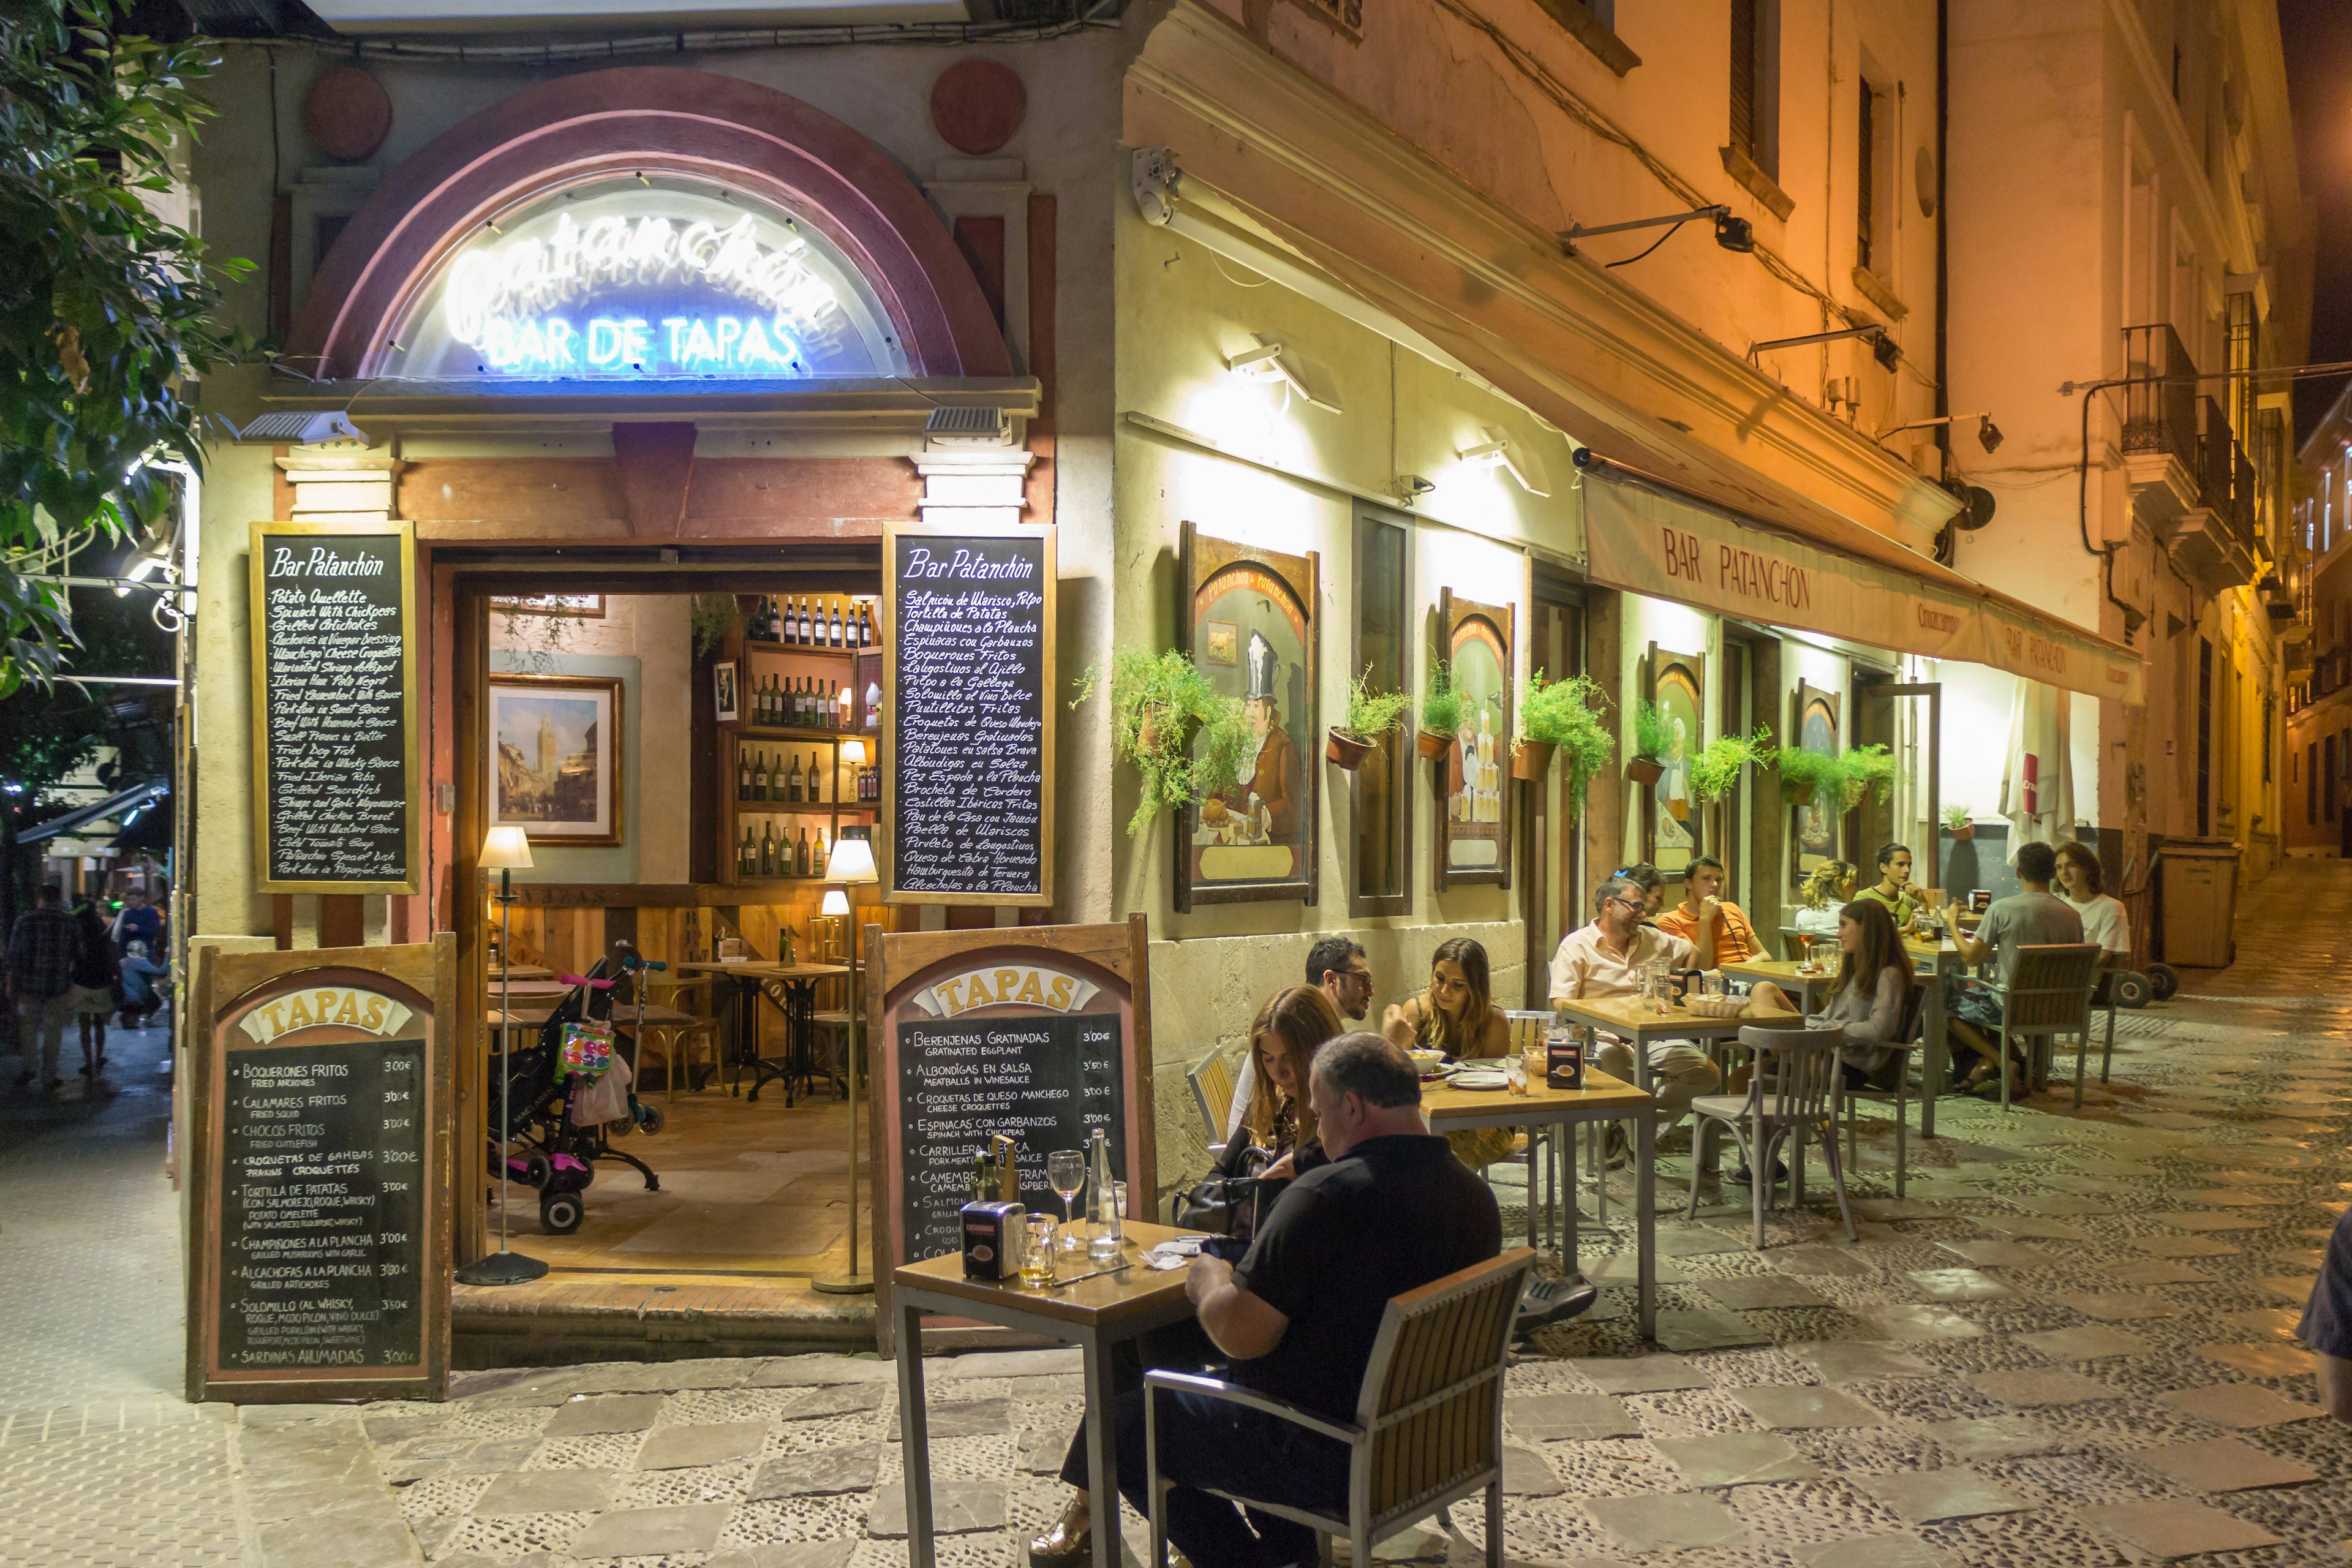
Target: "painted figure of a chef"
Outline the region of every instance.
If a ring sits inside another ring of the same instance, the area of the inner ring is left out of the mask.
[[[1244,767],[1234,790],[1220,793],[1213,805],[1246,815],[1261,827],[1270,844],[1296,844],[1298,840],[1298,818],[1302,795],[1298,757],[1292,737],[1281,727],[1275,692],[1277,663],[1274,650],[1261,632],[1252,630],[1246,647],[1247,685],[1244,714],[1260,746],[1255,759]],[[1217,814],[1204,808],[1202,816],[1214,822]]]

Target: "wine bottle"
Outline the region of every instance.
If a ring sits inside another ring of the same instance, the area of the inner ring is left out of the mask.
[[[806,800],[811,803],[821,803],[824,797],[820,785],[819,752],[812,752],[806,779]]]
[[[739,752],[739,801],[749,801],[751,797],[752,778],[750,753]]]
[[[801,829],[796,858],[797,874],[805,877],[812,875],[812,847],[807,828],[805,825]]]
[[[762,802],[770,799],[770,776],[764,752],[759,754],[754,769],[752,800]]]
[[[788,776],[784,798],[789,802],[797,803],[803,799],[803,778],[796,752],[793,757],[792,771]]]
[[[761,595],[759,637],[761,641],[775,642],[780,638],[776,606],[773,595]]]
[[[775,847],[772,830],[772,819],[763,821],[760,851],[760,875],[775,876]]]
[[[836,599],[832,611],[830,625],[830,646],[837,649],[844,646],[844,626],[839,605]]]
[[[829,856],[829,852],[824,830],[820,829],[817,837],[813,859],[812,875],[818,878],[824,877]]]
[[[800,600],[797,615],[797,643],[806,647],[811,641],[811,624],[806,597],[803,595]]]

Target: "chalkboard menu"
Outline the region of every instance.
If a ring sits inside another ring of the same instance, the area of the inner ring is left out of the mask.
[[[231,1371],[419,1366],[424,1360],[425,1046],[420,1039],[238,1050],[228,1058],[224,1110],[218,1358]]]
[[[374,524],[256,523],[251,537],[253,670],[259,879],[267,892],[415,892],[419,890],[420,786],[416,729],[413,542],[407,523]]]
[[[887,793],[889,891],[896,901],[1050,906],[1055,707],[1047,687],[1055,670],[1055,539],[1053,527],[955,528],[895,523],[886,528],[888,630],[884,706],[891,784]]]
[[[897,1039],[898,1096],[905,1135],[901,1194],[906,1256],[919,1259],[955,1250],[960,1245],[959,1207],[971,1197],[974,1152],[998,1132],[1014,1137],[1022,1195],[1032,1209],[1059,1215],[1062,1206],[1045,1180],[1045,1156],[1054,1150],[1087,1148],[1096,1128],[1105,1130],[1115,1173],[1127,1174],[1121,1026],[1116,1012],[1051,1016],[989,1016],[957,1019],[899,1018]]]
[[[428,944],[231,953],[199,947],[192,968],[188,1165],[194,1225],[188,1285],[188,1398],[254,1401],[440,1396],[446,1378],[454,1191],[454,1099],[447,1020],[455,1016],[455,936],[444,932]]]

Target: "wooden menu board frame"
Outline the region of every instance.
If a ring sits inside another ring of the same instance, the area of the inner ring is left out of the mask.
[[[455,1163],[456,937],[445,931],[426,944],[233,953],[207,947],[196,951],[191,997],[189,1152],[191,1235],[187,1291],[186,1389],[190,1402],[273,1403],[445,1397],[450,1356],[450,1300]],[[276,1369],[240,1373],[221,1360],[223,1281],[229,1260],[223,1231],[226,1188],[226,1103],[230,1057],[315,1046],[362,1046],[380,1037],[345,1024],[294,1025],[266,1043],[254,1040],[239,1026],[247,1016],[277,1002],[326,988],[352,988],[383,996],[410,1009],[398,1032],[423,1038],[423,1155],[417,1173],[422,1223],[416,1245],[422,1354],[414,1363],[370,1368]]]
[[[890,1308],[892,1269],[908,1262],[903,1222],[907,1128],[899,1100],[898,1024],[902,1016],[922,1016],[914,998],[945,980],[977,973],[1007,990],[1004,975],[1021,976],[1024,965],[1040,965],[1090,980],[1113,1000],[1124,1032],[1119,1065],[1125,1078],[1121,1105],[1130,1218],[1150,1219],[1156,1204],[1157,1178],[1147,919],[1139,912],[1121,923],[898,932],[866,926],[868,1079],[877,1343],[885,1357],[893,1353],[895,1315]],[[1058,1215],[1062,1205],[1050,1189],[1024,1193],[1024,1201]],[[961,1331],[978,1339],[1002,1335],[1002,1331],[968,1327]],[[999,1005],[993,1017],[1020,1017],[1017,1005]],[[1041,1006],[1029,1011],[1038,1017],[1068,1016],[1066,1012]]]
[[[249,531],[250,703],[252,711],[257,889],[266,893],[389,894],[414,895],[423,890],[423,786],[418,687],[415,538],[413,522],[395,521],[312,523],[284,521],[253,522]],[[272,800],[269,784],[269,694],[268,689],[267,541],[273,538],[381,537],[394,535],[400,541],[400,595],[402,630],[402,721],[406,784],[404,807],[405,877],[378,880],[282,879],[270,877]]]
[[[1451,587],[1440,587],[1437,612],[1440,651],[1459,692],[1457,664],[1464,647],[1474,641],[1485,646],[1499,666],[1500,721],[1491,747],[1492,760],[1485,764],[1465,754],[1458,738],[1437,763],[1435,886],[1440,892],[1453,886],[1484,884],[1510,888],[1514,806],[1509,748],[1515,734],[1516,606],[1486,604],[1454,595]],[[1492,768],[1497,805],[1494,822],[1455,822],[1454,799],[1466,788],[1465,768]],[[1496,860],[1492,865],[1455,867],[1451,860],[1455,838],[1495,843]]]
[[[881,620],[883,710],[872,739],[886,783],[878,810],[882,839],[874,847],[886,900],[894,903],[1051,909],[1054,900],[1056,708],[1058,591],[1057,527],[1052,524],[937,524],[885,521],[882,548],[883,590],[876,605]],[[898,615],[898,584],[894,579],[900,539],[1004,539],[1042,543],[1041,709],[1039,820],[1038,826],[1039,884],[1035,893],[1015,894],[989,891],[948,892],[902,889],[896,881],[900,859],[898,815],[905,793],[898,777],[895,735],[899,712],[898,668],[904,643]]]

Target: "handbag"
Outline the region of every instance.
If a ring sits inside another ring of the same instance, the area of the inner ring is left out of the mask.
[[[1244,1142],[1230,1150],[1211,1174],[1176,1196],[1173,1217],[1178,1227],[1200,1231],[1245,1244],[1253,1239],[1265,1210],[1284,1183],[1265,1178],[1260,1173],[1274,1159],[1266,1150]]]
[[[566,1023],[561,1042],[559,1058],[563,1072],[573,1077],[597,1077],[608,1071],[614,1062],[613,1028],[609,1020],[583,1020]]]
[[[612,1058],[607,1070],[595,1077],[575,1077],[568,1098],[567,1117],[574,1127],[593,1127],[631,1119],[629,1087],[633,1079],[625,1058]]]

